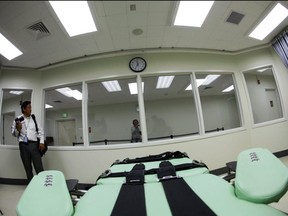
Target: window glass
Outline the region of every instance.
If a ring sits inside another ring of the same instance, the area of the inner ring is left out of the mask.
[[[249,95],[252,109],[254,122],[255,124],[264,122],[284,117],[283,116],[282,107],[276,82],[274,76],[273,69],[270,65],[269,67],[260,68],[244,72],[244,75]]]
[[[17,138],[13,137],[11,131],[11,126],[13,122],[16,117],[22,114],[21,110],[21,106],[22,102],[26,101],[31,101],[31,96],[32,90],[6,89],[4,90],[3,91],[2,108],[1,119],[2,117],[1,122],[3,130],[1,130],[1,144],[8,145],[18,145],[18,143]],[[33,108],[32,106],[32,110],[33,112]]]
[[[138,97],[137,92],[131,93],[129,87],[130,86],[136,85],[136,78],[119,79],[106,80],[88,83],[88,117],[89,139],[90,145],[98,145],[127,143],[131,143],[132,132],[131,134],[132,120],[137,119],[140,123],[139,116]],[[141,139],[136,141],[141,142]]]
[[[147,77],[141,78],[145,85],[144,90],[144,98],[146,118],[148,140],[167,139],[183,136],[193,135],[199,133],[199,129],[196,109],[192,90],[184,90],[190,85],[191,81],[190,75],[182,75],[172,76],[161,76]],[[170,85],[165,85],[170,83]]]
[[[233,79],[232,74],[216,74],[200,73],[196,73],[196,80],[200,97],[204,123],[205,133],[213,132],[236,128],[241,126],[240,115],[238,103],[237,96],[235,92],[235,85]]]
[[[76,143],[83,142],[82,119],[82,84],[74,84],[76,85],[63,86],[51,89],[45,91],[45,131],[46,139],[49,145],[62,146],[72,146]]]

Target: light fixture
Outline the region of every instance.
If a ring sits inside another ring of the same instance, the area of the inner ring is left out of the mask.
[[[55,90],[62,94],[68,97],[72,97],[76,99],[77,100],[82,100],[82,93],[77,90],[72,90],[71,88],[66,87],[62,88],[60,88]]]
[[[24,54],[16,47],[5,37],[0,33],[0,54],[2,55],[9,60],[11,60],[17,57],[18,56]]]
[[[214,2],[215,1],[180,1],[179,5],[174,22],[174,25],[179,26],[201,27],[209,12]]]
[[[208,75],[205,79],[203,83],[200,85],[209,85],[210,84],[217,79],[220,75]]]
[[[196,79],[197,87],[201,86],[205,81],[207,79]]]
[[[185,90],[185,91],[192,90],[192,85],[190,83]]]
[[[15,91],[9,91],[9,93],[16,95],[20,95],[25,91],[17,91],[13,90]]]
[[[254,39],[262,40],[276,28],[288,15],[288,9],[283,6],[279,3],[276,4],[276,5],[271,11],[257,27],[250,33],[249,37],[256,38]]]
[[[131,95],[136,94],[138,94],[137,83],[136,82],[134,83],[128,83],[129,88],[130,92]],[[142,93],[144,93],[144,82],[142,82]]]
[[[45,104],[45,108],[47,109],[52,108],[54,107],[48,104]]]
[[[70,37],[87,33],[97,31],[96,25],[95,24],[90,10],[87,1],[49,1],[53,9],[66,30]]]
[[[169,88],[175,76],[159,76],[158,79],[156,87],[157,89],[164,88]]]
[[[203,79],[196,79],[197,87],[201,86],[202,85],[208,85],[210,84],[217,79],[220,75],[209,75],[207,76]],[[190,83],[185,90],[192,90],[192,86]]]
[[[201,86],[206,79],[196,79],[197,87]],[[192,90],[192,86],[190,83],[185,90]]]
[[[185,90],[186,91],[192,91],[192,85],[190,83]]]
[[[271,68],[264,68],[263,69],[259,69],[256,71],[261,73]]]
[[[112,80],[114,81],[106,81],[102,82],[103,86],[105,87],[108,92],[114,92],[121,91],[121,88],[118,81],[116,80]]]
[[[228,87],[221,92],[229,92],[233,90],[234,90],[234,85],[232,85]]]

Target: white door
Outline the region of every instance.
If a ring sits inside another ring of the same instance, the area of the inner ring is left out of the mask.
[[[56,145],[65,146],[71,146],[74,144],[72,143],[76,141],[76,133],[75,120],[61,120],[57,121],[57,123],[58,141]]]
[[[2,114],[3,120],[2,118],[3,126],[3,132],[2,130],[3,135],[2,140],[2,144],[7,145],[17,145],[18,143],[17,138],[13,136],[12,137],[11,128],[12,124],[15,118],[15,113],[13,112],[9,113],[6,113]]]
[[[278,93],[275,89],[265,89],[266,95],[266,101],[268,114],[269,116],[269,120],[277,119],[282,117],[282,111],[280,103],[280,101]]]

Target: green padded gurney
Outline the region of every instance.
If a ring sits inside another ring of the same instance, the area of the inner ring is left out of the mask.
[[[203,201],[219,216],[263,216],[284,216],[285,214],[265,204],[257,204],[242,200],[237,198],[234,193],[234,187],[223,179],[211,174],[204,174],[202,175],[197,175],[186,177],[184,179]],[[121,186],[120,184],[110,184],[106,185],[99,185],[92,188],[82,197],[76,206],[74,216],[93,216],[98,215],[105,216],[109,216],[113,208],[120,190]],[[148,216],[172,216],[169,206],[167,202],[163,188],[160,182],[152,182],[144,184],[145,192],[145,197]]]
[[[63,173],[59,171],[50,170],[48,171],[43,171],[38,174],[34,176],[22,195],[17,205],[16,210],[18,216],[72,216],[74,211],[70,196]]]
[[[266,149],[260,148],[252,148],[244,151],[239,154],[237,160],[236,174],[235,185],[235,190],[237,197],[251,202],[260,203],[266,203],[276,202],[286,193],[288,186],[288,168],[275,156],[271,152]]]
[[[243,200],[236,197],[234,187],[228,182],[217,176],[210,174],[208,169],[204,167],[177,171],[177,176],[181,176],[206,205],[217,215],[222,216],[274,216],[284,216],[286,214],[270,206],[263,204],[258,204]],[[80,200],[76,206],[74,216],[93,216],[98,215],[105,216],[109,216],[113,209],[119,194],[122,184],[124,183],[125,177],[109,177],[105,178],[101,178],[96,182],[96,186],[92,187]],[[149,174],[145,176],[145,182],[144,186],[146,210],[148,216],[172,216],[172,214],[161,182],[157,181],[157,174]],[[128,171],[130,171],[135,164],[120,164],[112,165],[109,170],[113,173]],[[174,166],[183,163],[190,163],[193,161],[188,158],[178,158],[169,160]],[[160,161],[155,161],[151,162],[142,162],[145,166],[145,170],[159,167]],[[194,205],[192,201],[190,205]],[[131,208],[127,205],[127,209]]]

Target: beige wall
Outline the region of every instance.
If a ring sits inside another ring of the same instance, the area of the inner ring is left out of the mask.
[[[53,68],[43,71],[23,71],[3,70],[0,79],[0,88],[19,88],[32,89],[32,104],[34,113],[40,116],[39,121],[41,125],[44,119],[43,110],[43,89],[83,81],[88,81],[119,76],[124,77],[134,75],[128,68],[128,61],[136,55],[144,57],[149,65],[143,74],[155,74],[160,73],[201,71],[206,72],[221,71],[234,72],[240,98],[244,124],[243,127],[214,134],[208,134],[204,136],[195,136],[166,141],[158,141],[135,145],[129,144],[105,146],[59,147],[51,147],[43,159],[45,169],[62,170],[67,178],[78,178],[81,182],[94,183],[100,173],[109,167],[117,159],[123,159],[127,157],[136,157],[168,151],[178,150],[187,152],[192,159],[201,160],[207,164],[211,170],[225,166],[226,161],[236,160],[239,151],[249,148],[261,146],[269,149],[274,152],[288,149],[288,128],[287,117],[288,99],[286,95],[288,91],[288,72],[272,49],[266,48],[237,55],[180,52],[138,53],[91,60]],[[273,65],[276,75],[276,79],[280,88],[280,96],[283,102],[284,118],[278,121],[257,125],[253,124],[247,91],[241,71],[247,70],[265,65]],[[0,178],[26,178],[17,146],[0,146]]]

